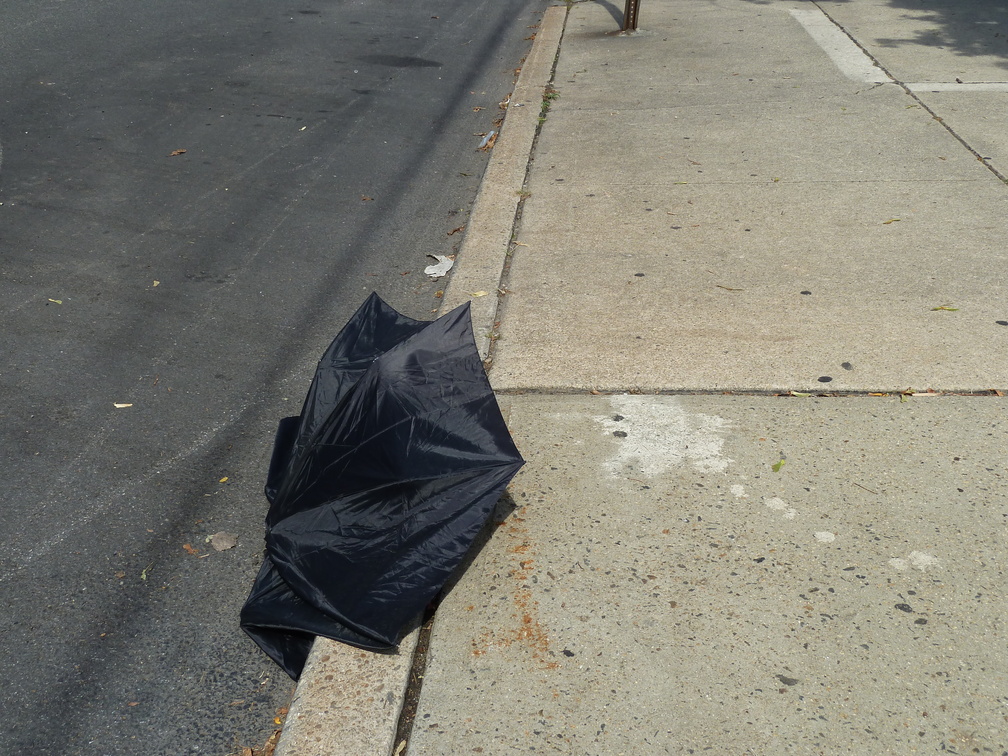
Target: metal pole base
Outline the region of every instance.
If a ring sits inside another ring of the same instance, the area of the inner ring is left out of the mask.
[[[622,31],[633,31],[637,30],[639,5],[639,0],[626,0]]]

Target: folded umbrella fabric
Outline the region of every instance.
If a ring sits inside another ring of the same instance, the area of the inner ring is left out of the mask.
[[[316,634],[371,650],[394,650],[407,623],[438,593],[471,546],[512,477],[524,463],[503,420],[473,338],[468,304],[430,322],[407,319],[372,293],[322,356],[300,416],[280,421],[267,480],[266,558],[241,614],[242,628],[296,680]]]

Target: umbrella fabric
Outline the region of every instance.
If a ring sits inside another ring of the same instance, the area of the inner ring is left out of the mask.
[[[524,463],[504,423],[473,338],[468,304],[430,322],[407,319],[373,293],[338,335],[321,359],[300,416],[280,422],[267,480],[266,558],[241,615],[242,628],[296,680],[316,634],[366,649],[389,650],[396,648],[405,625],[437,594],[467,552],[511,478]]]

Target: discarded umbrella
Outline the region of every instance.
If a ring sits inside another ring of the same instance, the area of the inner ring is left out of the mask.
[[[507,430],[474,342],[467,304],[430,323],[406,318],[372,293],[321,358],[300,415],[280,421],[267,479],[266,557],[241,614],[241,626],[293,679],[299,676],[316,634],[373,651],[395,649],[405,625],[437,594],[467,552],[511,478],[524,463]]]

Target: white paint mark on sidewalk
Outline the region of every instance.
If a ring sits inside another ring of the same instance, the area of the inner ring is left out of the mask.
[[[924,570],[930,567],[937,566],[939,561],[937,557],[927,553],[918,551],[912,551],[908,556],[911,566],[917,569]]]
[[[821,11],[792,9],[790,13],[806,30],[814,40],[826,53],[843,74],[852,80],[869,83],[888,83],[893,81],[850,38]]]
[[[766,507],[781,513],[784,519],[795,519],[797,512],[793,507],[789,507],[786,501],[778,497],[772,497],[764,502]]]
[[[647,476],[655,476],[688,462],[701,471],[724,472],[732,460],[721,454],[729,422],[721,417],[687,412],[676,397],[623,395],[611,397],[612,415],[594,418],[608,433],[614,436],[620,441],[616,455],[607,462],[607,468],[614,476],[621,475],[628,466]]]
[[[925,552],[917,551],[912,551],[906,559],[900,558],[895,558],[888,560],[889,565],[900,571],[906,570],[909,566],[922,571],[937,566],[939,562],[938,558]]]

